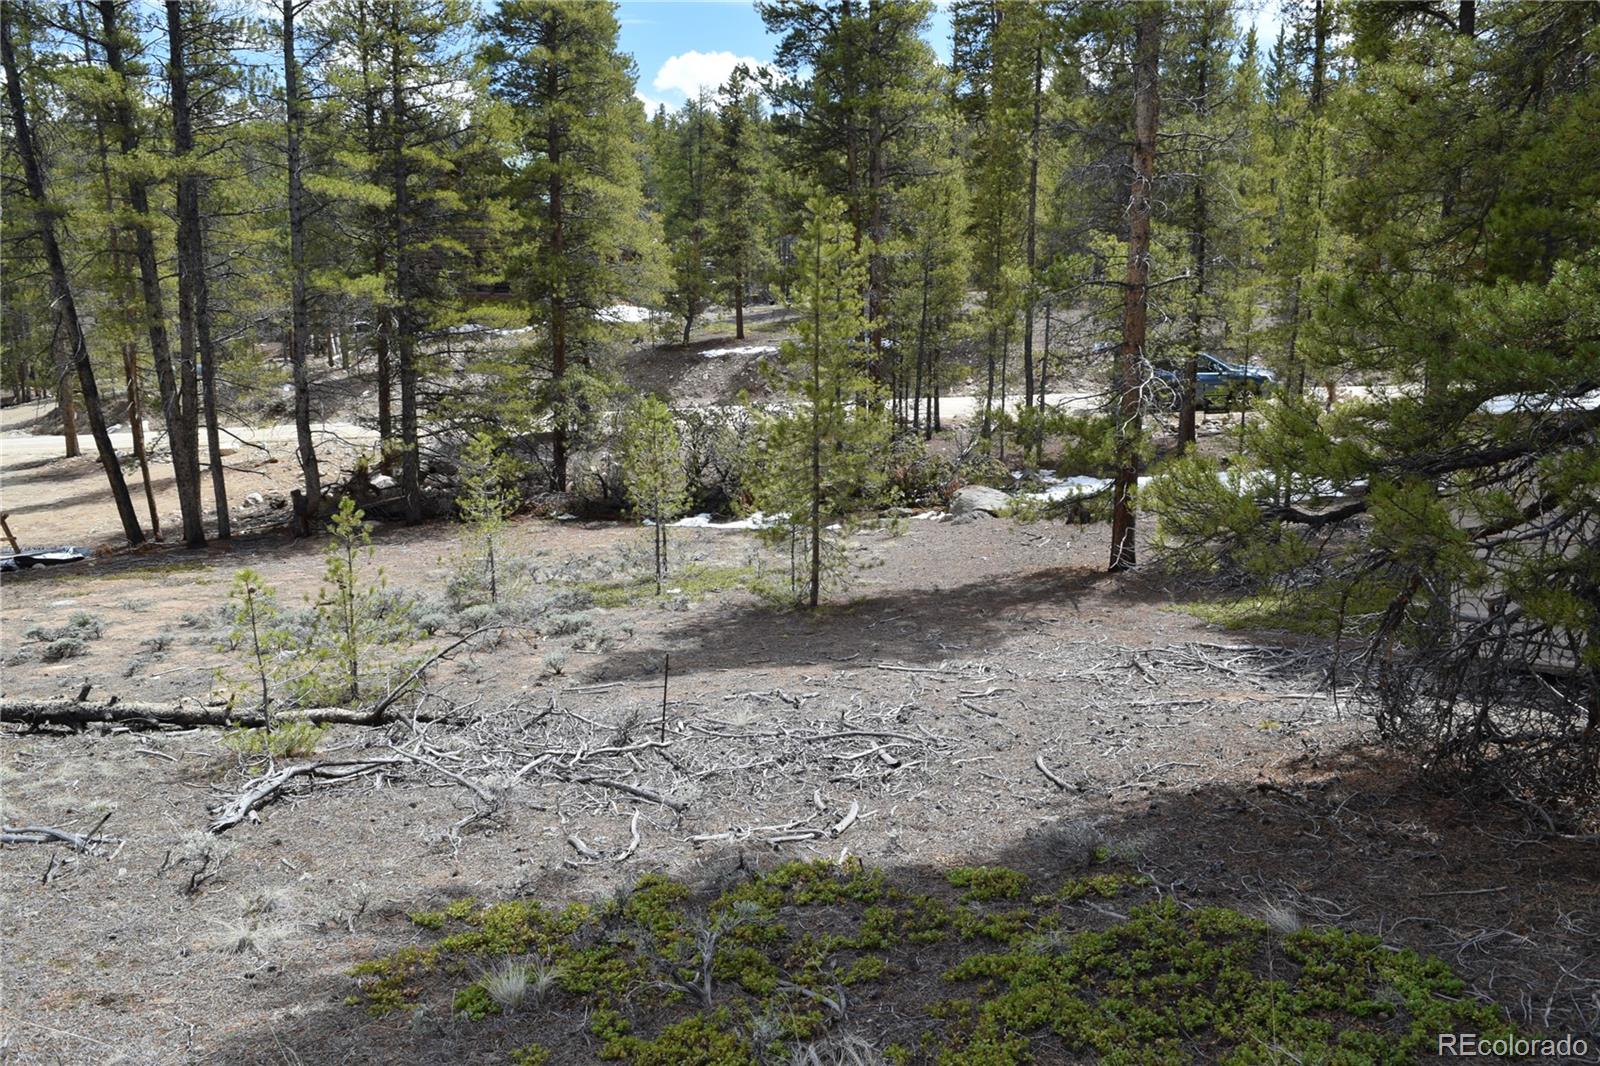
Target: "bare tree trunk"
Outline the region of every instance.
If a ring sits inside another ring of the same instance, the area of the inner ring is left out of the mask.
[[[1052,324],[1052,311],[1051,304],[1047,302],[1044,308],[1044,329],[1043,346],[1038,371],[1038,402],[1041,407],[1045,406],[1048,389],[1047,380]]]
[[[928,326],[928,306],[930,282],[928,264],[925,256],[923,266],[923,273],[919,321],[917,336],[915,373],[911,399],[912,413],[911,423],[914,432],[920,432],[922,427],[922,403],[924,364],[926,357],[926,338]]]
[[[1202,341],[1206,290],[1208,227],[1205,163],[1205,150],[1202,146],[1198,154],[1193,192],[1195,217],[1191,243],[1196,280],[1190,317],[1190,350],[1185,362],[1181,384],[1181,402],[1177,442],[1180,449],[1195,444],[1198,400],[1198,348]],[[1199,71],[1196,111],[1203,127],[1209,112],[1208,87],[1209,55],[1211,47],[1211,15],[1208,9],[1201,13],[1200,39],[1198,43]]]
[[[126,317],[130,336],[136,334],[139,325],[137,312],[134,308],[133,287],[128,260],[122,246],[120,229],[115,221],[117,206],[113,188],[104,117],[97,109],[95,119],[97,152],[102,186],[103,204],[108,218],[107,237],[112,263],[113,289],[118,307]],[[130,339],[122,343],[123,368],[127,395],[127,416],[135,456],[139,464],[143,488],[151,523],[151,538],[160,540],[160,518],[150,474],[150,466],[144,436],[144,408],[136,342]],[[84,37],[85,61],[94,62],[87,32]]]
[[[289,356],[292,370],[298,452],[304,480],[308,517],[315,518],[321,498],[320,472],[311,427],[309,370],[307,364],[309,344],[309,311],[302,178],[301,140],[303,131],[303,103],[295,44],[295,18],[300,5],[292,0],[282,0],[282,40],[284,56],[288,186],[288,217],[290,232],[291,286],[291,323]]]
[[[401,417],[402,470],[401,483],[404,496],[407,522],[414,524],[421,521],[420,456],[416,392],[415,327],[410,303],[411,265],[406,243],[410,198],[405,149],[406,99],[399,46],[392,45],[390,67],[390,98],[393,127],[393,188],[395,219],[395,290]]]
[[[812,297],[813,319],[812,383],[811,472],[809,522],[810,548],[809,607],[815,608],[819,605],[821,569],[821,448],[820,406],[821,384],[820,369],[822,340],[821,321],[822,279],[822,232],[819,224],[815,245],[814,292]]]
[[[62,423],[64,443],[64,456],[77,457],[82,454],[77,429],[77,413],[71,378],[74,370],[70,353],[62,342],[64,338],[58,337],[53,340],[52,349],[56,372],[58,410]]]
[[[560,493],[567,490],[567,430],[563,389],[567,358],[566,309],[561,293],[552,291],[550,298],[552,375],[559,407],[553,418],[553,488]],[[562,151],[562,134],[558,120],[552,117],[547,128],[547,147],[550,169],[548,184],[548,212],[554,261],[561,262],[565,246],[563,188],[561,173]],[[549,75],[549,97],[553,101],[560,97],[553,70]]]
[[[128,415],[134,451],[139,464],[144,491],[151,522],[151,537],[160,540],[160,518],[150,474],[150,468],[144,434],[144,411],[140,378],[137,346],[130,341],[123,346],[124,370],[129,398]]]
[[[1033,352],[1034,315],[1034,292],[1037,240],[1037,196],[1041,118],[1043,55],[1042,44],[1036,44],[1030,137],[1026,245],[1027,293],[1024,309],[1023,361],[1024,383],[1024,407],[1030,407],[1033,401],[1035,380]]]
[[[744,313],[744,276],[742,268],[736,271],[734,290],[736,340],[745,340]]]
[[[169,76],[174,129],[174,148],[179,167],[177,236],[180,302],[180,345],[186,367],[193,367],[197,355],[201,364],[209,465],[217,516],[217,536],[222,540],[232,536],[220,442],[215,382],[216,354],[212,340],[204,242],[200,208],[200,179],[186,165],[193,151],[192,113],[188,93],[186,42],[181,5],[175,0],[167,0],[166,11],[169,40]]]
[[[204,546],[205,538],[198,455],[198,389],[192,361],[183,367],[174,368],[167,328],[147,188],[140,178],[129,176],[128,201],[134,219],[133,230],[145,315],[173,460],[175,484],[179,498],[184,543],[191,548]],[[115,0],[100,0],[98,5],[104,32],[107,64],[122,86],[115,100],[115,117],[123,158],[132,159],[139,146],[129,97],[127,70],[123,54]]]
[[[13,124],[13,139],[22,164],[29,197],[37,213],[40,238],[52,282],[53,293],[67,336],[83,396],[85,413],[129,545],[136,545],[145,540],[116,454],[112,446],[99,401],[99,395],[70,280],[57,240],[42,167],[35,147],[11,37],[10,11],[0,6],[0,55]]]
[[[1115,386],[1120,395],[1115,425],[1116,474],[1113,487],[1113,515],[1110,560],[1111,571],[1123,570],[1136,564],[1135,525],[1132,496],[1137,484],[1138,468],[1137,446],[1142,427],[1140,421],[1141,383],[1139,370],[1145,345],[1151,238],[1151,216],[1159,106],[1159,57],[1162,15],[1154,4],[1142,6],[1137,22],[1134,61],[1134,140],[1128,212],[1130,221],[1128,266],[1124,286],[1123,339],[1118,355]]]

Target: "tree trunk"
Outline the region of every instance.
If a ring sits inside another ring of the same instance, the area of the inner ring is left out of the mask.
[[[821,319],[822,293],[822,226],[818,224],[815,251],[814,291],[812,300],[813,318],[812,386],[811,469],[809,528],[810,540],[810,570],[808,606],[818,608],[820,597],[821,555],[821,449],[820,404],[821,390],[820,367],[822,342]]]
[[[1037,238],[1037,195],[1041,114],[1043,55],[1042,45],[1036,45],[1030,137],[1026,245],[1027,293],[1024,308],[1023,366],[1024,378],[1024,407],[1030,407],[1033,401],[1035,380],[1033,353],[1034,313],[1034,296],[1033,289],[1035,278]]]
[[[143,487],[151,522],[151,537],[160,540],[160,518],[150,474],[150,468],[144,434],[144,410],[136,344],[129,342],[123,346],[124,370],[129,398],[128,415],[134,451],[140,468]]]
[[[64,445],[64,456],[77,457],[82,454],[77,429],[77,412],[71,377],[74,371],[70,354],[59,337],[51,344],[56,368],[58,412],[62,422]]]
[[[1046,302],[1044,309],[1044,331],[1043,344],[1038,371],[1038,387],[1039,405],[1043,408],[1046,404],[1047,390],[1048,360],[1050,352],[1050,348],[1052,321],[1052,310],[1050,302]]]
[[[1196,281],[1190,316],[1190,351],[1184,364],[1180,413],[1177,442],[1180,449],[1195,444],[1198,400],[1197,386],[1198,364],[1197,352],[1202,340],[1206,287],[1208,227],[1205,163],[1205,151],[1203,147],[1198,152],[1194,185],[1194,229],[1191,242]],[[1203,130],[1208,117],[1208,78],[1211,44],[1210,10],[1201,13],[1200,39],[1198,43],[1199,71],[1196,110]]]
[[[204,546],[205,540],[198,454],[198,390],[193,364],[174,370],[168,335],[147,190],[142,180],[129,176],[128,200],[134,219],[133,230],[145,315],[173,460],[175,484],[179,498],[184,543],[191,548]],[[107,63],[122,87],[115,100],[115,116],[123,158],[132,159],[139,145],[128,96],[129,87],[115,0],[99,0]]]
[[[745,340],[744,313],[744,277],[742,269],[736,271],[734,290],[736,340]]]
[[[400,61],[400,49],[397,42],[391,45],[390,66],[390,98],[393,127],[392,159],[395,223],[395,289],[400,401],[402,462],[401,485],[404,497],[407,523],[421,522],[420,456],[416,391],[415,328],[411,305],[411,264],[407,241],[410,207],[407,159],[405,155],[406,91]]]
[[[13,124],[13,140],[24,171],[29,198],[38,214],[39,235],[51,278],[53,293],[67,336],[83,396],[85,412],[127,541],[134,546],[145,540],[116,454],[112,446],[100,406],[99,395],[70,280],[57,240],[42,167],[33,140],[11,36],[9,11],[0,6],[0,52]]]
[[[104,117],[97,109],[95,119],[97,153],[102,187],[103,204],[108,219],[107,242],[112,262],[113,291],[118,308],[126,318],[130,337],[137,333],[139,323],[132,293],[134,287],[127,258],[122,247],[120,230],[115,220],[117,206],[113,188]],[[151,523],[151,538],[160,540],[160,518],[150,474],[150,466],[144,436],[144,408],[136,342],[130,339],[121,344],[127,399],[127,416],[135,456],[139,464],[143,488]],[[84,39],[85,62],[94,61],[87,33]]]
[[[1138,468],[1137,446],[1140,434],[1140,365],[1145,345],[1151,238],[1151,216],[1159,108],[1158,90],[1161,12],[1154,4],[1142,7],[1136,25],[1134,68],[1134,140],[1129,201],[1129,255],[1124,289],[1123,340],[1118,353],[1116,387],[1120,395],[1115,425],[1116,474],[1113,487],[1113,515],[1109,569],[1118,572],[1136,564],[1135,521],[1132,496],[1137,484]]]
[[[565,418],[565,401],[562,395],[567,359],[567,344],[564,296],[554,287],[550,295],[552,376],[558,409],[554,412],[552,453],[553,485],[556,492],[565,492],[567,488],[567,428]],[[562,156],[561,128],[558,121],[552,117],[547,128],[547,152],[550,163],[547,215],[551,230],[552,262],[561,263],[565,248],[563,186],[561,174]],[[549,76],[549,94],[553,103],[559,96],[554,71]]]
[[[292,371],[297,442],[309,517],[314,519],[321,499],[320,472],[311,429],[310,386],[307,362],[309,343],[309,306],[302,182],[301,140],[303,132],[303,107],[295,45],[295,18],[299,5],[293,0],[282,0],[282,40],[284,56],[288,186],[288,218],[290,231],[291,287],[291,323],[289,355]]]
[[[912,394],[912,416],[911,423],[914,432],[920,432],[922,427],[922,402],[924,363],[926,358],[926,337],[928,326],[928,307],[930,280],[928,265],[925,257],[924,262],[918,331],[917,336],[915,373]]]
[[[215,380],[216,352],[212,342],[204,240],[200,207],[200,179],[187,166],[193,151],[192,114],[188,91],[186,43],[181,5],[175,0],[167,0],[166,11],[169,40],[169,76],[174,129],[174,153],[179,166],[177,244],[180,300],[180,345],[186,367],[193,367],[197,355],[201,365],[209,465],[217,516],[217,537],[227,540],[232,534],[220,443]]]

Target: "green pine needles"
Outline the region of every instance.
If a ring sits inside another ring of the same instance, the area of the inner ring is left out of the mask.
[[[803,231],[797,245],[798,275],[793,289],[799,339],[784,344],[773,372],[775,390],[792,401],[778,413],[760,415],[760,451],[752,464],[753,502],[762,512],[779,518],[768,534],[791,549],[790,589],[796,602],[817,607],[825,580],[840,583],[848,574],[839,533],[850,514],[875,500],[882,490],[890,428],[879,388],[867,372],[865,299],[868,266],[856,246],[842,202],[817,192],[806,202]]]
[[[625,416],[622,444],[622,461],[628,498],[635,513],[652,524],[656,594],[660,595],[667,570],[666,542],[668,522],[682,514],[688,504],[687,479],[680,437],[670,409],[660,398],[650,396],[640,399]]]
[[[462,478],[456,502],[460,517],[465,527],[460,565],[451,591],[473,603],[497,604],[503,592],[503,579],[497,558],[506,522],[517,506],[516,463],[505,451],[503,439],[488,433],[479,433],[470,440],[461,458]]]

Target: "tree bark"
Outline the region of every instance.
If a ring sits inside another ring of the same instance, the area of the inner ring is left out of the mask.
[[[410,210],[409,172],[405,152],[406,120],[406,93],[397,30],[391,33],[390,74],[390,102],[393,127],[392,152],[394,210],[395,218],[395,289],[402,451],[401,484],[404,497],[407,523],[421,522],[422,510],[416,389],[415,322],[411,309],[411,262],[406,236]]]
[[[179,499],[185,545],[192,548],[202,547],[205,542],[198,453],[198,388],[192,360],[180,368],[174,368],[167,328],[146,184],[136,176],[128,177],[128,202],[134,217],[133,230],[145,315],[173,460],[175,483]],[[100,0],[98,5],[102,21],[107,64],[122,85],[114,104],[120,151],[127,160],[137,152],[138,136],[128,95],[129,87],[115,0]]]
[[[1180,449],[1196,443],[1198,395],[1197,391],[1198,359],[1197,352],[1202,340],[1206,278],[1208,231],[1205,164],[1205,149],[1201,148],[1198,154],[1193,192],[1194,212],[1194,227],[1191,244],[1196,280],[1190,316],[1190,349],[1183,370],[1181,403],[1177,442]],[[1208,115],[1208,77],[1211,43],[1210,9],[1201,13],[1201,35],[1198,44],[1199,79],[1197,87],[1196,110],[1203,129]]]
[[[1120,395],[1114,430],[1117,468],[1113,488],[1113,514],[1109,569],[1119,572],[1136,564],[1135,521],[1132,496],[1137,484],[1138,466],[1137,446],[1141,431],[1141,364],[1145,346],[1151,238],[1151,217],[1159,109],[1159,56],[1162,25],[1161,9],[1151,3],[1141,7],[1136,24],[1134,67],[1134,140],[1128,214],[1130,219],[1128,264],[1124,287],[1123,340],[1118,353],[1115,385]]]
[[[107,238],[112,264],[113,291],[119,309],[126,317],[130,338],[138,332],[138,316],[134,307],[133,288],[128,259],[122,246],[120,230],[115,220],[116,208],[103,113],[97,111],[95,117],[96,141],[104,207],[108,218]],[[150,466],[144,436],[144,410],[137,344],[129,338],[121,346],[127,397],[127,417],[151,523],[150,535],[153,539],[160,540],[160,518],[150,474]],[[84,37],[85,60],[94,61],[87,32]]]
[[[734,289],[736,340],[745,340],[744,313],[744,281],[743,270],[736,271]]]
[[[52,348],[56,369],[56,375],[58,410],[62,423],[64,443],[64,455],[70,458],[82,455],[77,428],[77,412],[71,377],[74,372],[71,356],[58,336],[53,342]]]
[[[50,209],[43,169],[36,150],[11,37],[10,11],[0,6],[0,56],[13,123],[13,139],[23,167],[29,197],[37,213],[40,239],[51,278],[54,296],[67,336],[83,396],[85,412],[128,544],[136,545],[145,540],[116,454],[112,446],[99,401],[98,390],[72,287],[56,236],[54,222]]]
[[[1030,136],[1026,244],[1027,294],[1024,307],[1023,365],[1024,379],[1024,407],[1031,407],[1034,395],[1035,375],[1033,354],[1034,312],[1034,292],[1037,240],[1037,196],[1041,119],[1043,44],[1036,44]]]
[[[166,11],[169,40],[169,77],[174,130],[174,153],[178,163],[178,257],[180,304],[180,346],[186,366],[193,367],[197,355],[201,365],[209,466],[217,515],[217,537],[227,539],[232,535],[220,442],[216,392],[216,351],[212,342],[206,260],[200,206],[200,180],[189,161],[193,153],[193,118],[188,89],[186,42],[182,8],[176,0],[167,0]]]
[[[566,308],[561,286],[554,285],[549,296],[550,312],[551,370],[557,407],[553,413],[552,478],[555,491],[564,493],[567,488],[567,429],[565,413],[564,381],[567,361]],[[550,164],[547,216],[551,231],[551,263],[560,268],[565,250],[563,183],[561,173],[563,150],[560,122],[553,116],[548,123],[546,148]],[[547,93],[552,106],[558,102],[561,94],[556,72],[552,66],[548,73]]]
[[[309,372],[307,362],[309,343],[309,305],[302,181],[301,139],[303,132],[303,104],[295,45],[295,19],[299,5],[293,0],[282,0],[282,40],[284,56],[288,186],[288,218],[290,231],[291,299],[290,361],[292,370],[297,441],[309,516],[315,517],[321,498],[320,472],[311,429]]]

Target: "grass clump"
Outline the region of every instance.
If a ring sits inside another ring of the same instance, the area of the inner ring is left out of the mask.
[[[755,580],[754,570],[747,566],[725,566],[701,563],[691,563],[676,567],[663,590],[694,602],[713,593],[749,587]],[[627,574],[621,576],[585,583],[579,587],[593,596],[594,606],[602,608],[620,608],[654,600],[659,595],[654,575]]]

